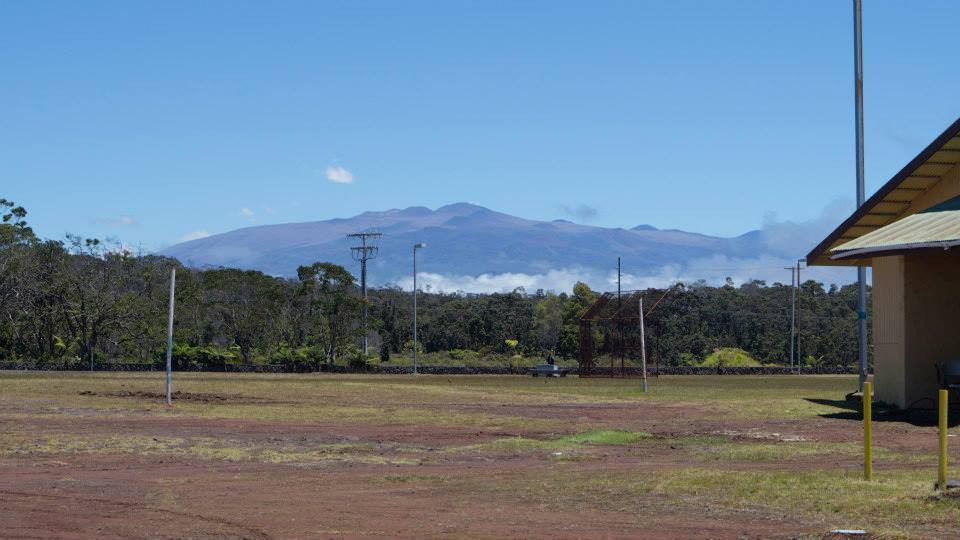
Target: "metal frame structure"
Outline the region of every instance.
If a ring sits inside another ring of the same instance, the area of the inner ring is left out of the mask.
[[[580,348],[578,360],[580,377],[642,377],[644,373],[645,353],[645,341],[642,310],[644,291],[619,291],[603,293],[591,307],[584,313],[580,320]],[[599,357],[609,357],[609,365],[599,365]],[[654,372],[659,373],[659,358]],[[647,315],[653,308],[646,311]]]

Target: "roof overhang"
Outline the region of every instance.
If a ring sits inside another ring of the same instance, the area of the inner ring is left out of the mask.
[[[947,250],[960,245],[960,240],[946,242],[932,242],[909,244],[886,246],[871,248],[864,248],[853,250],[839,252],[831,256],[831,260],[864,259],[876,257],[908,254],[920,251],[933,250]]]
[[[929,189],[941,181],[944,175],[960,164],[960,119],[958,119],[912,160],[809,253],[806,260],[808,265],[849,265],[870,264],[865,260],[875,256],[873,252],[861,250],[855,255],[853,250],[841,257],[833,258],[830,254],[841,246],[899,220],[907,213],[914,201]]]
[[[868,257],[885,256],[908,253],[914,251],[936,249],[947,250],[960,244],[960,195],[918,213],[913,214],[831,249],[831,260],[860,259]]]

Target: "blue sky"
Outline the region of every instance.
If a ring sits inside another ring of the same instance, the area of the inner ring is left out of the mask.
[[[851,208],[854,190],[852,90],[852,9],[846,1],[790,2],[444,2],[6,2],[0,9],[0,195],[25,205],[40,235],[111,236],[152,251],[191,235],[222,232],[248,225],[345,217],[367,210],[468,201],[529,218],[565,218],[598,225],[630,227],[641,224],[734,236],[773,220],[814,221],[831,202],[844,201]],[[955,31],[960,25],[960,3],[866,1],[864,11],[867,189],[871,193],[959,115]]]

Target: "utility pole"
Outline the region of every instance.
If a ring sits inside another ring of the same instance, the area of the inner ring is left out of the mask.
[[[619,256],[617,259],[617,290],[618,308],[620,307],[621,291],[621,259]]]
[[[361,262],[361,290],[363,299],[362,316],[363,340],[362,350],[365,357],[368,353],[368,310],[366,281],[367,269],[367,261],[376,257],[378,253],[378,247],[374,245],[368,245],[368,238],[371,242],[381,237],[383,233],[375,232],[364,232],[360,233],[347,234],[348,238],[354,238],[358,239],[362,245],[351,247],[351,253],[354,260]]]
[[[857,207],[862,206],[865,200],[864,167],[863,114],[863,72],[862,49],[862,0],[853,0],[854,20],[854,49],[855,95],[856,171],[856,185]],[[863,385],[866,381],[868,372],[867,357],[866,273],[865,266],[858,266],[858,328],[859,390],[863,391]]]
[[[624,365],[624,360],[623,355],[624,345],[622,323],[619,318],[619,314],[622,308],[621,297],[621,259],[618,255],[617,262],[617,327],[619,338],[619,351],[621,366],[621,371],[623,371]],[[614,360],[611,356],[611,372],[613,367]]]
[[[796,318],[796,289],[795,284],[796,278],[795,269],[792,265],[791,267],[785,267],[786,270],[790,270],[791,274],[791,288],[790,292],[791,300],[791,318],[790,341],[790,364],[792,370],[794,367],[794,355],[795,332],[796,328],[795,324]]]
[[[800,374],[801,368],[801,361],[802,357],[800,344],[801,346],[800,322],[802,310],[801,307],[801,289],[802,282],[800,277],[801,263],[805,263],[805,259],[798,259],[796,269],[797,282],[796,295],[796,314],[794,320],[794,325],[796,329],[796,345],[797,367],[797,374]]]
[[[648,391],[647,366],[646,350],[645,345],[645,325],[643,307],[643,300],[642,295],[639,298],[639,304],[638,309],[640,328],[641,353],[642,365],[643,389],[644,394]]]

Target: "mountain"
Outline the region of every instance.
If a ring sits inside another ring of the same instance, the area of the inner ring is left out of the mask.
[[[175,257],[185,264],[197,267],[220,266],[259,270],[272,275],[295,276],[297,266],[317,261],[328,261],[343,265],[358,275],[358,264],[351,259],[350,248],[355,242],[345,236],[350,233],[375,230],[383,233],[378,257],[368,264],[370,284],[397,283],[411,274],[411,247],[420,241],[429,245],[417,256],[421,271],[448,276],[478,276],[484,274],[542,274],[559,269],[612,269],[620,255],[624,269],[638,276],[665,267],[718,256],[733,258],[753,258],[763,254],[764,244],[760,230],[731,238],[723,238],[676,230],[660,230],[649,225],[641,225],[631,229],[595,227],[559,220],[547,222],[520,218],[468,203],[456,203],[433,210],[421,207],[364,213],[350,218],[311,222],[253,226],[174,245],[161,251],[162,255]]]

